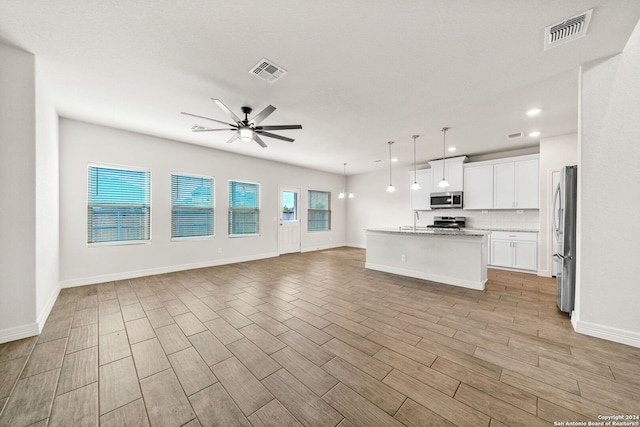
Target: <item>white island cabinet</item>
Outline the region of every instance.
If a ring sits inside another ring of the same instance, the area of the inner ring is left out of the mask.
[[[366,229],[367,239],[365,268],[421,279],[483,291],[487,278],[487,237],[490,232],[461,230],[456,231],[424,229],[413,231],[413,229],[384,229]]]

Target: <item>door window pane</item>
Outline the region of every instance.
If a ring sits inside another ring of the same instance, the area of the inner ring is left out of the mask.
[[[298,221],[297,196],[297,192],[283,191],[282,194],[283,205],[282,210],[282,221]]]

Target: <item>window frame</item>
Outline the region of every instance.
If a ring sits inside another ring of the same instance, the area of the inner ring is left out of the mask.
[[[228,179],[227,182],[227,211],[228,215],[227,224],[227,229],[228,237],[233,238],[253,237],[260,236],[261,204],[261,187],[260,182],[255,182],[246,180]],[[231,202],[232,189],[231,191],[232,183],[236,183],[254,185],[256,186],[256,207],[232,207]],[[247,212],[252,210],[256,211],[256,229],[254,233],[232,233],[232,219],[234,215],[234,212]]]
[[[171,241],[206,240],[215,238],[215,177],[207,175],[190,173],[175,172],[171,172],[170,191],[170,237]],[[207,179],[211,181],[211,207],[204,207],[188,206],[174,205],[174,177],[180,177],[202,179]],[[211,225],[210,223],[211,234],[204,235],[184,236],[174,236],[174,206],[182,209],[202,211],[211,211]]]
[[[332,223],[332,211],[331,207],[332,201],[332,195],[331,191],[325,190],[312,189],[308,189],[307,192],[308,201],[307,202],[307,232],[324,232],[331,231]],[[327,228],[310,228],[310,225],[312,213],[317,213],[320,212],[326,212],[328,215],[327,224]],[[310,206],[312,199],[311,192],[320,193],[326,193],[328,205],[327,209],[315,209]]]
[[[119,165],[92,162],[88,162],[87,167],[87,173],[86,192],[87,198],[86,202],[87,210],[87,247],[116,246],[131,245],[150,244],[152,241],[152,224],[153,220],[152,213],[152,173],[150,168],[137,166]],[[122,204],[118,205],[110,204],[94,204],[91,202],[92,194],[91,180],[90,176],[92,168],[103,169],[118,170],[130,172],[141,172],[146,174],[146,201],[148,204],[144,205]],[[142,239],[120,240],[96,241],[92,241],[93,232],[91,208],[98,206],[102,206],[106,207],[113,206],[125,207],[127,206],[147,209],[146,233],[149,238]]]

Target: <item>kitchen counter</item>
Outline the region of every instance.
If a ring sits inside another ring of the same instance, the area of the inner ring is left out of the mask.
[[[490,231],[478,230],[459,230],[419,228],[408,227],[366,229],[367,239],[365,268],[452,285],[483,291],[487,278],[487,244]]]
[[[481,236],[490,234],[490,230],[474,229],[456,229],[438,228],[416,227],[414,231],[413,226],[403,226],[396,228],[379,228],[369,229],[366,231],[376,231],[384,233],[420,234],[433,235],[465,236]]]
[[[514,227],[513,228],[505,227],[504,228],[498,227],[490,227],[492,228],[484,227],[472,227],[470,228],[466,228],[466,230],[473,231],[492,231],[515,232],[532,232],[537,233],[540,231],[537,229],[530,229]]]

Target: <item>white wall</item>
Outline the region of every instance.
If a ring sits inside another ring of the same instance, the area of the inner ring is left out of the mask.
[[[35,221],[36,190],[35,179],[36,156],[35,151],[36,147],[34,123],[36,119],[35,108],[35,60],[33,55],[17,49],[0,44],[0,129],[0,197],[1,201],[0,209],[0,343],[33,335],[39,332],[36,322],[35,256],[36,250]]]
[[[640,299],[640,228],[636,224],[640,210],[640,169],[638,165],[640,156],[640,39],[640,23],[636,28],[622,54],[598,63],[583,67],[581,79],[579,134],[578,275],[576,309],[572,320],[576,331],[640,347],[640,311],[637,306]]]
[[[343,186],[343,176],[283,164],[125,131],[62,118],[60,124],[60,278],[64,287],[178,270],[274,256],[278,255],[278,217],[281,207],[279,202],[278,185],[287,185],[301,188],[302,204],[306,207],[308,189],[332,191],[332,231],[306,232],[306,209],[302,211],[302,251],[345,245],[345,202],[337,197]],[[88,162],[150,168],[152,184],[151,205],[152,223],[152,241],[148,244],[88,247],[87,242],[87,168]],[[213,176],[215,180],[215,238],[175,241],[170,240],[170,172],[189,173]],[[260,236],[229,238],[227,234],[227,183],[228,179],[243,180],[261,183],[261,209]]]
[[[540,184],[539,188],[540,224],[540,230],[538,242],[538,275],[550,277],[552,262],[551,237],[552,229],[551,205],[555,189],[552,186],[552,172],[561,170],[562,166],[572,165],[576,165],[578,161],[578,149],[577,134],[564,135],[540,139]]]

